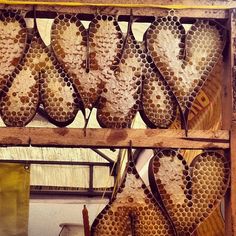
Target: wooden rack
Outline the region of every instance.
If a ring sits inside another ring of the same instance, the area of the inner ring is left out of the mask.
[[[125,148],[129,146],[131,140],[133,148],[173,148],[196,149],[224,149],[226,154],[231,160],[231,184],[226,197],[226,220],[225,235],[228,236],[236,235],[236,99],[236,90],[234,58],[236,55],[236,46],[232,45],[236,43],[236,11],[232,8],[236,8],[236,1],[228,1],[194,0],[190,1],[184,0],[175,1],[169,0],[162,0],[157,3],[163,5],[180,5],[188,4],[189,8],[187,6],[176,10],[178,15],[184,20],[189,21],[194,18],[204,18],[219,19],[227,23],[229,35],[229,41],[227,45],[227,50],[224,63],[224,76],[222,76],[222,130],[213,131],[205,130],[190,130],[187,138],[184,131],[180,130],[122,129],[124,130],[101,129],[81,129],[59,128],[0,128],[0,146],[39,146],[68,147],[103,148],[112,147]],[[49,15],[55,12],[73,12],[85,14],[85,18],[97,11],[104,13],[123,15],[124,20],[130,13],[130,8],[122,7],[105,7],[85,6],[81,7],[63,6],[53,6],[41,5],[37,7],[39,16],[45,16],[45,11]],[[141,8],[137,7],[133,8],[133,15],[140,16],[140,22],[147,16],[159,16],[166,15],[167,9],[148,7]],[[4,5],[0,8],[32,10],[32,6],[28,5]],[[153,4],[152,0],[139,1],[137,0],[129,2],[136,3]],[[103,0],[99,3],[109,4],[109,0]],[[127,3],[127,0],[120,0],[119,3]],[[96,2],[92,0],[88,1],[80,1],[91,3]],[[205,5],[205,9],[200,7]],[[222,9],[218,9],[220,5]]]

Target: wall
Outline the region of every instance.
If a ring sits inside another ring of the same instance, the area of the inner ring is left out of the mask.
[[[64,198],[50,196],[50,198],[38,199],[30,199],[29,223],[28,236],[58,236],[61,230],[58,224],[65,223],[71,223],[82,224],[82,213],[83,205],[86,204],[89,214],[90,225],[91,225],[96,216],[103,208],[107,203],[107,199],[95,198],[82,198],[62,197]]]

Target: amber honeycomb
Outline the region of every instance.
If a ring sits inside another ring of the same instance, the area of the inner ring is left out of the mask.
[[[73,121],[80,107],[80,99],[78,94],[69,76],[63,69],[57,61],[56,57],[52,51],[45,48],[45,52],[47,56],[48,60],[46,64],[44,69],[42,69],[40,79],[40,92],[41,100],[43,104],[45,110],[49,117],[56,125],[61,126],[65,126]]]
[[[1,65],[0,76],[0,93],[7,82],[7,76],[11,74],[18,64],[23,54],[26,44],[27,33],[26,24],[23,17],[17,12],[6,11],[2,10],[0,16],[0,61]]]
[[[115,59],[119,54],[122,48],[122,34],[117,22],[113,16],[100,15],[96,15],[94,19],[90,23],[88,31],[84,28],[77,15],[70,15],[66,14],[64,15],[59,15],[54,21],[51,34],[53,49],[59,61],[70,75],[74,83],[82,98],[85,108],[92,108],[97,104],[100,94],[104,91],[106,91],[106,83],[112,73],[111,68],[115,62]]]
[[[163,75],[178,101],[183,113],[187,114],[194,100],[222,53],[225,43],[225,34],[223,28],[216,23],[206,20],[198,20],[191,26],[190,30],[186,33],[184,28],[177,17],[172,12],[168,16],[160,18],[153,22],[145,34],[147,48],[155,64]]]
[[[122,182],[117,194],[96,218],[91,227],[91,236],[127,236],[131,235],[144,236],[161,236],[175,235],[171,223],[153,196],[139,176],[134,166],[133,162],[129,162],[124,180]]]
[[[168,128],[172,124],[176,117],[177,102],[172,92],[163,77],[158,71],[152,61],[150,63],[147,57],[147,60],[144,66],[143,72],[144,76],[142,88],[142,107],[140,111],[141,116],[144,121],[149,127],[154,128]]]
[[[174,224],[178,235],[191,235],[196,230],[197,226],[205,220],[213,211],[220,202],[224,195],[227,189],[229,181],[229,164],[224,156],[216,152],[211,151],[205,152],[195,157],[190,166],[188,166],[182,155],[174,150],[163,150],[156,154],[150,162],[149,170],[149,178],[152,190],[155,195],[162,203]]]
[[[7,82],[3,90],[3,96],[0,105],[2,117],[3,120],[7,126],[25,126],[34,116],[39,104],[39,97],[43,105],[46,113],[51,121],[61,126],[65,125],[73,120],[78,110],[79,104],[78,96],[68,76],[63,70],[57,61],[53,53],[45,45],[40,37],[36,27],[35,27],[32,34],[28,34],[28,41],[26,49],[23,54],[23,58],[14,71],[7,79]]]
[[[145,61],[145,55],[139,43],[137,43],[131,31],[127,36],[122,55],[120,59],[117,59],[118,63],[117,66],[107,82],[106,86],[106,90],[101,95],[99,107],[97,113],[97,119],[102,127],[115,128],[125,128],[130,127],[133,119],[140,107],[141,93],[142,72],[143,68],[142,59],[143,57]]]

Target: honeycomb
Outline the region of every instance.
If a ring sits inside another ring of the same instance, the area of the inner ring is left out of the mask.
[[[196,230],[197,226],[205,220],[213,211],[220,202],[227,189],[229,181],[229,164],[224,156],[216,152],[210,151],[202,153],[195,157],[190,166],[188,166],[182,155],[174,150],[164,150],[157,153],[150,162],[149,171],[149,178],[152,190],[157,199],[161,201],[163,206],[167,211],[174,225],[178,235],[191,235]]]
[[[168,128],[172,124],[176,117],[176,113],[177,105],[176,100],[172,92],[166,82],[158,71],[153,63],[146,63],[146,65],[143,72],[144,76],[142,91],[142,107],[140,111],[141,116],[145,123],[151,128]]]
[[[51,121],[55,124],[59,126],[65,126],[73,121],[78,111],[81,107],[81,103],[80,98],[77,91],[72,82],[68,74],[66,73],[58,62],[52,50],[45,48],[45,58],[46,62],[40,73],[40,97],[45,110]],[[40,63],[44,62],[43,56],[42,54]]]
[[[140,107],[141,93],[141,87],[143,68],[142,58],[146,61],[144,53],[140,44],[136,42],[136,41],[131,31],[127,36],[122,55],[115,69],[114,68],[114,73],[110,75],[110,77],[105,86],[106,90],[102,92],[99,106],[97,112],[97,119],[99,123],[102,127],[115,128],[125,128],[130,127],[133,119]]]
[[[133,36],[130,23],[129,31],[124,38],[115,16],[97,14],[90,23],[88,30],[82,25],[78,14],[58,14],[52,25],[51,32],[51,47],[47,47],[42,40],[35,26],[32,31],[26,29],[24,18],[17,12],[3,10],[0,15],[0,59],[2,67],[0,74],[0,110],[3,120],[7,126],[25,126],[34,116],[41,102],[49,120],[59,126],[65,126],[72,122],[79,109],[97,107],[97,120],[102,127],[113,128],[126,128],[131,126],[132,121],[138,110],[146,124],[152,128],[168,128],[175,118],[178,103],[186,118],[194,100],[219,58],[222,52],[225,40],[225,34],[223,28],[217,23],[206,20],[197,20],[186,34],[184,28],[172,10],[167,17],[159,18],[153,22],[145,34],[143,43],[137,42]],[[27,77],[27,84],[23,79]]]
[[[39,77],[38,75],[32,66],[31,60],[34,60],[32,52],[34,52],[36,49],[37,40],[33,37],[31,44],[30,42],[25,43],[26,46],[24,51],[22,53],[23,57],[20,61],[15,67],[12,73],[4,77],[6,81],[3,87],[2,92],[2,97],[0,103],[0,109],[3,121],[8,126],[24,126],[29,123],[36,113],[37,108],[39,103]],[[16,29],[14,24],[11,30]],[[27,78],[27,83],[25,82]]]
[[[8,126],[25,126],[34,116],[37,110],[39,103],[39,98],[42,103],[49,119],[54,123],[60,126],[65,125],[72,121],[77,113],[79,106],[79,101],[76,90],[74,88],[68,76],[63,70],[57,61],[53,53],[43,42],[35,26],[32,33],[28,33],[28,41],[22,59],[11,75],[7,76],[7,82],[3,89],[3,93],[0,105],[3,122]],[[27,78],[27,84],[25,81]]]
[[[27,31],[25,22],[23,18],[19,13],[10,11],[6,11],[2,10],[0,16],[0,61],[1,65],[0,76],[0,93],[7,82],[6,76],[11,74],[15,68],[18,64],[24,51],[26,45]]]
[[[145,34],[145,39],[148,52],[157,67],[167,82],[177,99],[183,114],[187,115],[195,98],[221,55],[225,44],[225,33],[222,27],[217,23],[206,20],[197,20],[186,34],[183,26],[173,12],[170,12],[168,16],[160,18],[153,22]]]
[[[111,70],[112,65],[115,63],[115,59],[121,50],[122,38],[122,34],[117,22],[113,16],[97,15],[95,17],[91,22],[89,26],[88,33],[78,18],[78,15],[71,15],[65,14],[63,15],[59,15],[54,21],[51,33],[52,47],[58,60],[72,78],[73,82],[80,94],[84,104],[85,108],[91,108],[96,105],[97,102],[101,93],[106,90],[105,85],[110,76],[113,72]]]
[[[91,236],[127,236],[131,235],[144,236],[160,236],[175,235],[171,223],[153,196],[139,176],[133,162],[129,162],[124,179],[116,195],[101,212],[94,221],[91,228]]]
[[[36,113],[37,108],[39,104],[39,76],[34,69],[30,65],[30,61],[32,58],[32,53],[26,53],[24,59],[18,65],[10,76],[7,76],[7,84],[4,86],[1,99],[0,106],[2,118],[4,122],[7,126],[24,126],[29,123]],[[35,47],[30,47],[30,50],[35,50]],[[25,82],[27,78],[27,83]]]

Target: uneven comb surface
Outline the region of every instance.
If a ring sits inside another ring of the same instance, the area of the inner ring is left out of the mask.
[[[133,162],[130,162],[128,168],[126,169],[127,173],[123,182],[116,196],[103,210],[96,218],[92,225],[91,232],[91,236],[127,236],[131,235],[144,236],[160,236],[175,235],[169,220],[164,214],[162,210],[139,176],[134,166]]]
[[[123,128],[130,127],[133,119],[136,114],[140,104],[141,84],[143,69],[142,58],[145,58],[145,55],[139,44],[137,43],[132,34],[129,34],[127,38],[120,62],[116,69],[114,70],[114,74],[110,77],[105,87],[107,89],[102,93],[101,98],[100,105],[98,109],[97,116],[98,121],[103,127],[114,128]]]
[[[110,67],[114,64],[114,59],[121,50],[122,38],[122,33],[114,17],[102,15],[97,15],[91,22],[89,26],[88,33],[80,21],[79,21],[77,16],[65,14],[67,15],[59,15],[54,21],[52,28],[52,46],[57,58],[70,75],[76,87],[79,92],[84,103],[85,108],[92,108],[96,103],[100,95],[105,89],[106,80],[108,79],[112,73]],[[88,42],[88,48],[87,45],[87,40]]]
[[[3,91],[3,96],[0,103],[2,118],[6,125],[11,126],[24,126],[34,117],[39,103],[39,93],[46,112],[50,119],[58,125],[62,126],[71,122],[77,114],[78,108],[78,101],[77,94],[69,78],[58,63],[54,55],[44,44],[36,28],[34,28],[32,36],[29,35],[29,43],[23,55],[23,58],[13,73],[7,77],[8,81]]]
[[[77,92],[72,83],[70,78],[57,61],[52,51],[51,53],[46,47],[45,52],[47,60],[45,67],[41,70],[40,89],[40,93],[42,102],[45,110],[48,115],[56,125],[61,126],[65,126],[73,121],[80,107],[79,103],[80,101]]]
[[[147,48],[154,62],[168,83],[178,101],[183,112],[187,112],[190,108],[197,94],[206,80],[209,74],[218,60],[223,50],[225,41],[223,29],[216,23],[205,20],[197,20],[191,27],[186,36],[184,28],[177,17],[170,14],[169,16],[157,19],[156,21],[152,23],[146,34],[146,38]]]
[[[145,63],[144,76],[142,92],[142,108],[140,112],[143,119],[148,126],[152,128],[168,128],[172,123],[175,119],[176,115],[176,111],[177,105],[174,96],[166,82],[164,80],[162,76],[157,70],[153,64],[154,63]]]
[[[176,228],[178,235],[191,235],[196,230],[197,226],[205,220],[220,202],[224,195],[227,189],[229,181],[229,164],[224,156],[216,152],[205,152],[197,156],[193,161],[189,167],[183,157],[177,152],[173,150],[162,150],[151,160],[149,168],[149,178],[153,192],[154,192],[159,200],[161,200]]]
[[[0,15],[0,62],[1,66],[0,75],[0,93],[7,82],[8,78],[6,76],[11,74],[18,64],[23,54],[26,45],[27,31],[25,22],[23,18],[20,14],[14,12],[8,11],[3,11]]]
[[[4,87],[0,105],[2,118],[4,122],[7,126],[24,126],[29,123],[36,113],[37,108],[39,104],[39,75],[36,67],[35,66],[38,62],[37,52],[39,53],[38,49],[39,45],[39,41],[35,34],[34,36],[33,34],[31,42],[27,46],[26,51],[23,55],[24,57],[15,69],[11,75],[7,76],[7,83]]]

